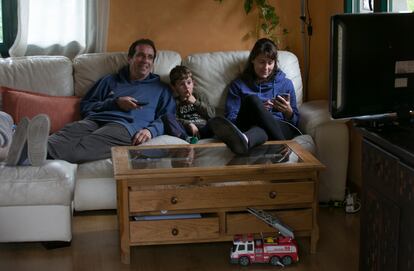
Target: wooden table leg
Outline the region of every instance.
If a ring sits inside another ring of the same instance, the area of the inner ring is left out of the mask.
[[[315,179],[315,196],[314,201],[312,205],[313,219],[313,223],[310,240],[310,252],[311,254],[315,254],[317,249],[317,245],[319,238],[319,226],[318,222],[319,206],[319,192],[318,194],[319,188],[319,173],[315,171],[314,181]]]
[[[319,229],[317,225],[314,225],[311,233],[310,240],[310,252],[311,254],[315,254],[317,249],[317,245],[319,238]]]
[[[120,246],[121,258],[121,262],[125,264],[130,264],[130,251],[129,228],[129,215],[128,192],[128,184],[126,180],[117,180],[117,200],[118,208],[117,208],[119,227]]]

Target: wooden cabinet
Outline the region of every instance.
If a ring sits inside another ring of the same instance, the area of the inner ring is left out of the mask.
[[[363,189],[361,220],[360,253],[360,271],[377,270],[391,271],[395,270],[404,271],[414,270],[414,171],[413,167],[414,155],[409,150],[400,147],[398,143],[383,137],[379,134],[362,129],[364,137],[362,148],[362,165]]]

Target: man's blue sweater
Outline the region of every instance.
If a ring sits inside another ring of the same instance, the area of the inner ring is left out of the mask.
[[[281,112],[272,110],[272,113],[275,118],[289,122],[296,126],[298,125],[299,119],[299,114],[296,102],[296,97],[293,84],[280,69],[278,70],[273,80],[267,82],[256,84],[252,84],[252,86],[248,86],[241,78],[235,79],[230,85],[226,100],[225,113],[226,118],[235,123],[241,104],[243,98],[249,95],[256,95],[264,102],[267,100],[274,98],[278,95],[285,93],[290,93],[290,104],[294,113],[290,120],[286,120]]]
[[[168,85],[161,82],[159,76],[151,73],[143,80],[129,81],[129,68],[126,66],[120,70],[118,74],[105,76],[97,82],[81,101],[80,105],[81,115],[86,119],[105,122],[115,122],[124,126],[129,132],[132,137],[140,130],[145,128],[149,130],[153,138],[164,133],[163,123],[160,117],[166,113],[175,113],[175,103]],[[128,111],[123,110],[116,104],[116,99],[123,96],[130,96],[141,102],[149,102],[140,109],[135,109]]]

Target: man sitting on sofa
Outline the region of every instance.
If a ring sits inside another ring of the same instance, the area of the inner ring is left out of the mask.
[[[23,119],[19,124],[16,129],[6,162],[7,165],[12,165],[28,164],[36,166],[42,165],[47,158],[65,160],[72,163],[80,163],[102,159],[111,158],[111,146],[138,145],[164,133],[164,129],[161,117],[164,113],[175,113],[175,104],[168,86],[161,82],[158,75],[151,73],[156,55],[156,49],[154,43],[148,39],[140,39],[131,44],[128,53],[128,65],[122,68],[117,74],[105,76],[97,82],[81,101],[80,109],[83,119],[66,125],[63,129],[48,137],[50,122],[46,115],[40,114],[31,120]]]

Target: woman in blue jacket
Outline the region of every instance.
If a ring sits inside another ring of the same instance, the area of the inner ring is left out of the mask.
[[[277,67],[277,47],[274,42],[266,38],[262,38],[257,41],[250,53],[246,67],[241,75],[230,84],[226,101],[225,114],[226,118],[218,117],[211,120],[210,123],[215,135],[229,146],[232,151],[238,154],[246,154],[252,148],[263,143],[267,140],[288,140],[301,133],[297,127],[299,119],[299,114],[296,103],[296,98],[294,88],[291,80],[287,79],[285,74]]]

